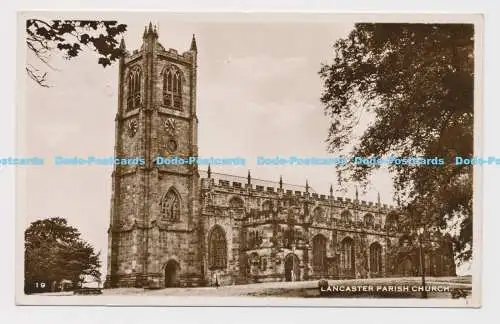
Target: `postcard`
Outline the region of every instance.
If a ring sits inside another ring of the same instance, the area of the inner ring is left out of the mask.
[[[0,157],[2,166],[16,168],[16,304],[21,305],[225,306],[264,306],[481,307],[481,167],[500,162],[498,158],[481,156],[483,16],[472,14],[204,13],[144,12],[58,12],[27,11],[18,13],[17,155]]]

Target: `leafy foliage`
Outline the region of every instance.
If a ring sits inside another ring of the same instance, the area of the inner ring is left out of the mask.
[[[72,20],[58,20],[46,21],[38,19],[29,19],[26,23],[26,41],[28,49],[39,59],[49,67],[52,68],[49,63],[49,55],[56,50],[61,51],[66,59],[70,59],[78,56],[85,46],[98,53],[98,63],[104,67],[108,66],[122,55],[122,51],[119,46],[118,41],[114,38],[126,31],[127,26],[123,24],[119,24],[115,21]],[[29,76],[42,86],[48,86],[46,80],[47,72],[43,73],[30,64],[26,69]]]
[[[81,281],[82,276],[91,276],[99,281],[101,276],[100,269],[100,253],[95,253],[94,249],[91,245],[80,238],[80,234],[76,228],[69,226],[64,218],[49,218],[32,222],[25,232],[25,281],[32,281],[41,280],[51,282],[55,281],[59,282],[64,279],[70,280],[75,284]]]
[[[445,164],[440,166],[418,165],[391,165],[388,170],[394,175],[394,188],[397,196],[403,198],[402,203],[411,217],[413,224],[434,225],[449,230],[451,222],[456,221],[459,233],[455,236],[459,260],[469,260],[472,241],[472,166],[454,164],[454,156],[472,157],[473,148],[474,32],[473,25],[462,24],[357,24],[347,37],[337,41],[334,46],[335,57],[332,64],[323,65],[319,73],[324,81],[324,89],[321,100],[331,121],[327,142],[332,152],[349,151],[353,156],[376,157],[394,155],[402,157],[443,157]],[[349,163],[339,171],[341,180],[357,181],[366,185],[369,177],[380,165],[365,165]],[[372,120],[360,135],[356,135],[361,120],[368,115]]]

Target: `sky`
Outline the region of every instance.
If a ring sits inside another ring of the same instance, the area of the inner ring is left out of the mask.
[[[354,198],[355,184],[349,185],[344,193],[337,185],[334,167],[307,166],[296,167],[257,166],[256,156],[279,156],[332,157],[337,155],[326,151],[326,139],[329,123],[319,99],[322,91],[322,81],[318,73],[322,63],[331,62],[333,55],[332,45],[338,38],[346,36],[353,27],[353,22],[304,21],[299,23],[259,21],[261,22],[183,21],[167,16],[157,16],[151,21],[159,27],[159,41],[166,49],[175,48],[181,53],[189,49],[192,34],[196,35],[198,50],[198,75],[197,112],[199,120],[199,156],[231,157],[238,156],[246,158],[248,164],[243,167],[215,166],[211,171],[246,176],[249,169],[254,178],[278,181],[281,174],[285,183],[304,185],[306,181],[319,194],[328,194],[331,183],[337,196]],[[64,217],[82,233],[82,237],[102,253],[103,274],[106,270],[107,232],[110,214],[112,166],[54,166],[51,159],[56,156],[112,156],[114,144],[114,118],[117,110],[118,64],[104,68],[97,64],[97,56],[91,51],[84,51],[80,56],[68,61],[55,54],[50,62],[54,70],[38,65],[47,69],[50,88],[42,88],[26,77],[26,101],[24,118],[17,123],[25,141],[18,143],[24,156],[40,156],[46,159],[45,166],[26,168],[26,189],[23,193],[26,204],[26,226],[34,220],[52,217]],[[376,202],[379,191],[382,203],[393,204],[391,179],[385,171],[379,171],[373,178],[366,192],[360,191],[360,199]],[[150,22],[148,17],[128,14],[115,18],[128,26],[124,39],[128,50],[138,49],[141,45],[144,26]],[[35,59],[28,55],[28,63],[38,64]]]

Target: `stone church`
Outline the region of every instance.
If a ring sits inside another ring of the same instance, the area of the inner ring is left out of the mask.
[[[166,49],[158,41],[158,31],[150,25],[145,29],[141,49],[127,52],[123,39],[120,46],[124,53],[119,62],[119,84],[118,109],[115,120],[115,157],[144,157],[144,165],[116,165],[112,175],[112,194],[110,224],[108,231],[108,264],[105,287],[138,287],[157,288],[183,286],[227,285],[274,281],[293,281],[327,279],[415,276],[420,274],[420,253],[414,237],[406,234],[400,223],[402,215],[396,209],[383,204],[359,200],[357,195],[351,199],[334,197],[332,188],[327,195],[317,193],[305,182],[304,186],[287,185],[280,176],[272,181],[241,177],[199,170],[197,165],[157,165],[153,160],[158,156],[198,156],[197,82],[197,47],[194,35],[188,51],[181,53],[173,49]],[[456,275],[450,238],[436,232],[430,243],[423,247],[425,273],[433,276]]]

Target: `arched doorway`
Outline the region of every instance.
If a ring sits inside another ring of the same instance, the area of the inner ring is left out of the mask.
[[[285,257],[284,267],[285,275],[285,280],[288,281],[299,281],[300,279],[300,267],[299,269],[300,263],[299,259],[295,254],[291,253]]]
[[[178,262],[174,260],[169,260],[166,265],[165,268],[165,286],[166,288],[171,287],[175,287],[179,286],[178,273],[179,275],[180,266]]]

